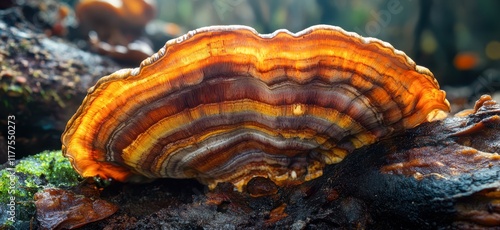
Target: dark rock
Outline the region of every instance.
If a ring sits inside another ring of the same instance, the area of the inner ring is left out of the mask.
[[[0,78],[0,124],[6,128],[8,115],[15,115],[16,139],[16,158],[19,159],[24,156],[40,152],[49,149],[57,149],[61,148],[60,137],[67,121],[73,115],[86,94],[87,89],[93,85],[99,78],[113,72],[122,67],[107,58],[84,51],[64,39],[55,37],[49,37],[38,27],[30,22],[36,15],[36,11],[27,10],[28,6],[13,7],[0,11],[0,61],[1,65]],[[0,131],[0,136],[6,137],[7,128]],[[25,12],[31,12],[35,14],[25,15]],[[4,147],[0,151],[5,151]]]

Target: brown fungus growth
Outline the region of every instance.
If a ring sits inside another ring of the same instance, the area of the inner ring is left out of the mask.
[[[140,38],[147,23],[155,17],[156,13],[156,2],[153,0],[117,0],[113,1],[97,0],[80,0],[76,7],[76,15],[81,26],[82,32],[89,35],[91,45],[99,52],[110,56],[118,60],[133,63],[137,63],[153,54],[153,51],[149,43]]]
[[[271,34],[258,34],[253,28],[242,26],[217,26],[200,28],[178,38],[170,40],[160,51],[142,62],[139,68],[121,70],[103,78],[92,88],[76,113],[68,123],[62,138],[64,155],[68,157],[75,169],[84,177],[96,176],[124,181],[142,181],[148,178],[195,178],[212,188],[222,182],[231,182],[240,192],[253,177],[267,178],[277,185],[297,184],[322,176],[324,165],[338,163],[354,150],[428,121],[449,110],[449,103],[429,69],[417,65],[407,56],[387,43],[373,38],[365,38],[333,26],[317,25],[296,33],[281,29]]]
[[[120,195],[111,194],[112,199],[121,200],[120,205],[145,207],[148,211],[129,224],[127,228],[160,228],[164,227],[188,229],[207,228],[219,229],[227,227],[239,229],[361,229],[497,229],[500,222],[500,126],[500,105],[492,100],[482,100],[476,105],[477,111],[465,117],[450,116],[443,120],[425,123],[390,138],[386,138],[355,150],[338,163],[324,168],[322,176],[295,186],[280,186],[276,194],[256,197],[251,194],[236,192],[230,183],[221,183],[213,190],[201,192],[201,187],[189,180],[174,180],[168,179],[140,185],[115,183],[125,191]],[[125,209],[109,219],[89,225],[89,229],[102,228],[122,228],[122,219],[133,215],[134,211]],[[260,177],[254,177],[248,184],[266,182]],[[414,164],[416,159],[429,164]],[[164,205],[158,201],[169,204],[173,201],[177,205]]]
[[[103,219],[113,214],[118,210],[117,206],[104,200],[98,199],[91,199],[62,189],[54,188],[47,188],[35,194],[34,198],[37,211],[37,219],[40,223],[41,229],[70,229],[77,228],[89,223]]]

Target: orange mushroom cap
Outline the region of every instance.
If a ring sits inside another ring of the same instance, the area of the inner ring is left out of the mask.
[[[151,0],[81,0],[76,7],[76,13],[84,33],[89,35],[91,45],[100,53],[105,54],[117,60],[126,62],[139,63],[140,61],[153,54],[150,44],[139,39],[147,23],[155,17],[155,1]]]
[[[76,7],[76,14],[79,21],[84,24],[90,23],[94,23],[97,25],[106,21],[110,21],[110,24],[114,26],[127,27],[143,27],[156,16],[156,2],[153,0],[80,0]]]

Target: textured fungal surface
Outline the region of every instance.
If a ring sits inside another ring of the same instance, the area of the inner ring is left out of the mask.
[[[163,177],[180,178],[195,178],[213,188],[220,182],[232,182],[240,191],[253,177],[265,177],[279,185],[300,183],[320,176],[325,165],[339,162],[353,150],[427,121],[450,108],[431,71],[417,65],[401,51],[396,50],[389,44],[373,38],[364,38],[337,27],[322,25],[308,28],[298,33],[280,30],[270,34],[259,34],[251,28],[242,26],[218,26],[201,28],[176,39],[171,40],[156,54],[142,62],[139,68],[122,70],[101,79],[88,93],[80,108],[69,122],[62,137],[63,151],[78,172],[85,177],[96,176],[124,181]]]
[[[103,219],[113,214],[118,210],[117,206],[104,200],[98,199],[91,199],[62,189],[54,188],[47,188],[35,194],[34,198],[37,209],[37,218],[40,223],[41,229],[72,229],[80,227],[88,223]]]

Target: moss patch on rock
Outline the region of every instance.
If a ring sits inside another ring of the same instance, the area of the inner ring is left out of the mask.
[[[46,187],[69,187],[77,185],[81,179],[79,175],[75,172],[67,158],[63,157],[61,151],[45,151],[35,155],[21,159],[15,162],[15,167],[5,164],[0,171],[0,203],[5,204],[0,207],[0,228],[12,226],[22,226],[23,222],[29,222],[35,213],[35,208],[33,199],[33,195],[38,191]],[[14,209],[15,217],[13,223],[11,214]],[[13,205],[7,205],[12,202],[16,205],[12,208]]]

